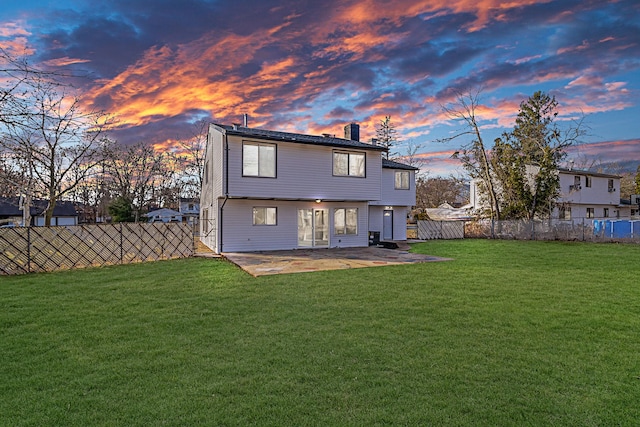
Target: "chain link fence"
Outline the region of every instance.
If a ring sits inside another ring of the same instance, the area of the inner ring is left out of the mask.
[[[69,226],[63,227],[21,227],[0,229],[0,275],[8,275],[91,267],[189,257],[194,254],[194,237],[192,227],[186,224],[142,223],[122,223],[118,224]]]
[[[589,218],[581,218],[569,221],[549,220],[512,220],[508,221],[486,220],[481,220],[465,223],[465,237],[474,238],[485,238],[527,240],[560,240],[564,241],[621,242],[633,242],[640,243],[640,220],[596,220]]]

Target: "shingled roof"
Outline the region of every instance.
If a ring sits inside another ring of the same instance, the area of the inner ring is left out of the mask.
[[[20,199],[17,197],[0,197],[0,217],[17,216],[22,216],[22,210],[20,210]],[[57,201],[55,206],[53,215],[56,216],[79,216],[78,215],[72,202],[66,201]],[[39,216],[43,214],[48,204],[48,201],[39,199],[35,199],[31,201],[30,212],[31,216]]]
[[[382,158],[382,167],[385,168],[399,169],[408,170],[419,170],[419,168],[406,164]]]
[[[385,151],[384,147],[367,143],[328,136],[320,136],[301,134],[273,131],[255,128],[251,128],[240,126],[231,126],[219,124],[212,124],[219,130],[229,135],[233,135],[258,138],[273,141],[280,141],[297,143],[314,145],[329,146],[348,149],[360,149],[380,151]]]

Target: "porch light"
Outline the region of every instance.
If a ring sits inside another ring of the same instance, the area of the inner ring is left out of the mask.
[[[314,201],[318,204],[319,204],[323,201],[321,199],[317,199]]]

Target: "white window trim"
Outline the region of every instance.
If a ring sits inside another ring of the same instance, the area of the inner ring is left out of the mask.
[[[334,235],[338,235],[342,236],[347,235],[358,235],[358,208],[334,208]],[[349,232],[347,222],[347,215],[348,211],[355,211],[355,232]],[[344,211],[343,216],[344,220],[344,224],[340,224],[340,228],[336,222],[336,214],[340,211]]]
[[[265,206],[254,206],[252,209],[252,226],[277,226],[277,207]],[[265,223],[256,223],[256,210],[263,210],[263,216]],[[272,224],[268,222],[269,216],[266,211],[271,209],[275,210],[273,216],[275,220]]]
[[[245,177],[271,178],[277,178],[277,144],[271,143],[258,142],[250,141],[243,141],[242,148],[242,176]],[[273,175],[260,175],[260,158],[258,158],[258,174],[250,174],[246,173],[245,168],[245,158],[244,160],[245,152],[245,146],[254,146],[258,147],[258,152],[260,147],[273,147],[274,151],[273,170]]]
[[[409,190],[410,188],[410,172],[408,171],[395,171],[394,178],[394,188],[397,190]],[[399,174],[404,177],[406,174],[406,187],[402,185],[402,179],[399,181],[401,181],[401,185],[400,186],[396,185],[398,184],[397,178],[396,178]]]
[[[355,151],[335,150],[332,154],[332,170],[333,176],[346,177],[366,178],[366,164],[367,160],[366,157],[366,153],[362,152]],[[350,172],[351,158],[352,155],[364,156],[363,169],[363,174],[359,175],[351,174]],[[347,174],[337,174],[335,170],[335,154],[347,154]]]

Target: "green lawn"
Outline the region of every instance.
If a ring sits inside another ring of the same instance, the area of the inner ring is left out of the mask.
[[[456,259],[448,262],[273,276],[254,278],[222,260],[190,259],[79,271],[0,278],[0,426],[179,425],[369,426],[380,425],[638,425],[640,415],[640,245],[468,240],[428,242],[414,246],[414,251]]]

